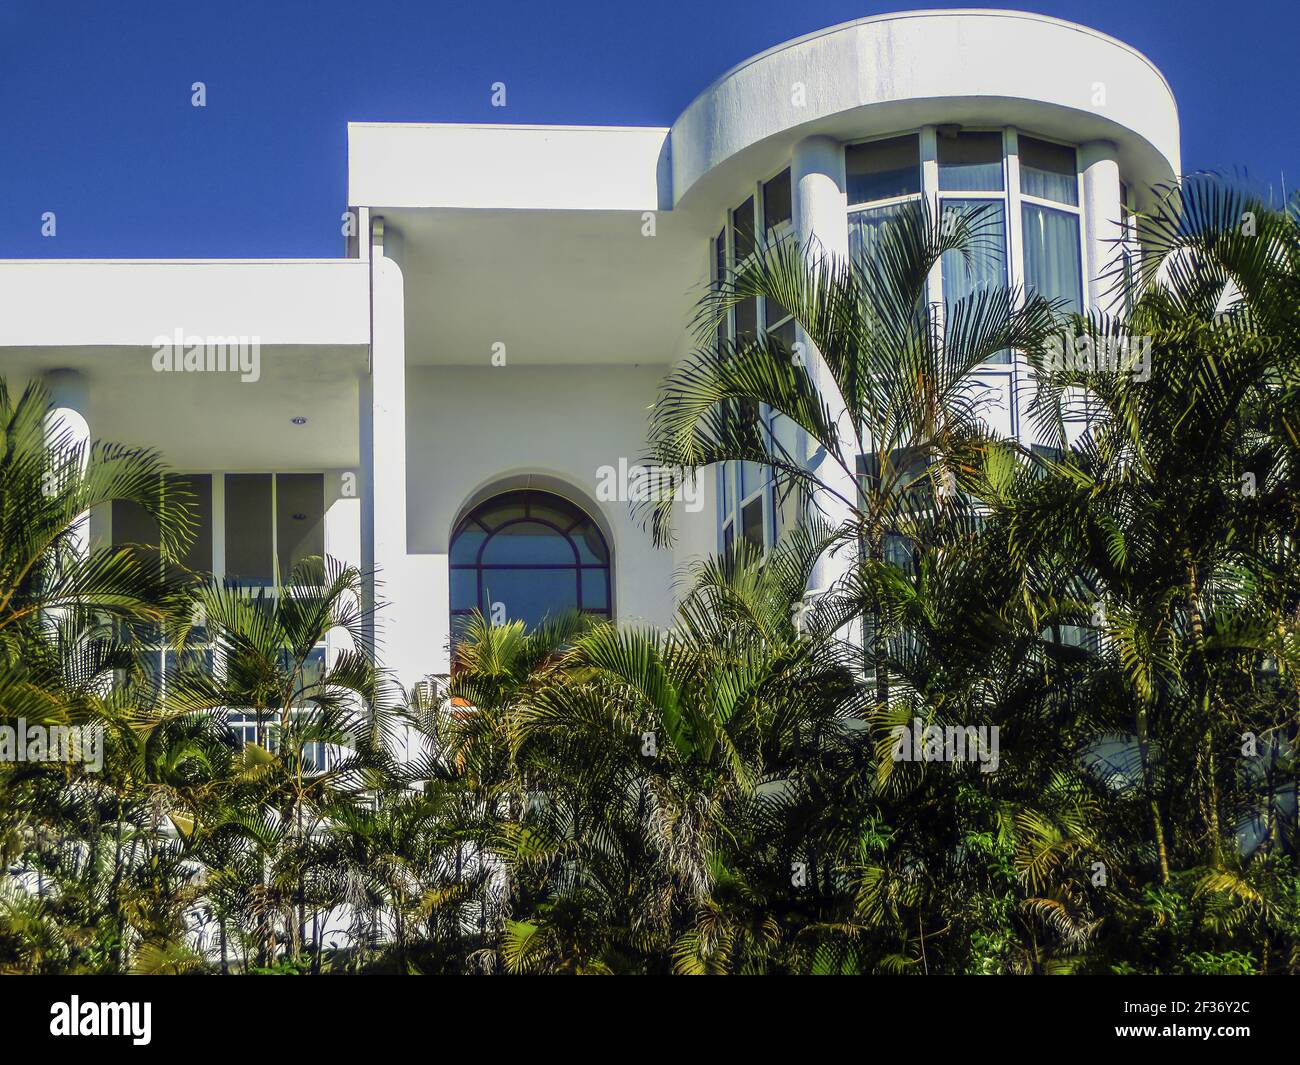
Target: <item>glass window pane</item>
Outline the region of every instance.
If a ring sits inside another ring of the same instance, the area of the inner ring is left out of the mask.
[[[273,583],[272,536],[272,474],[230,474],[225,476],[225,572],[227,580],[241,584],[268,585]]]
[[[155,575],[161,573],[158,546],[161,538],[158,524],[144,507],[130,501],[113,501],[111,509],[111,539],[114,547],[123,547],[129,545],[138,564]]]
[[[758,332],[757,309],[757,297],[750,297],[735,305],[735,333],[737,340],[756,337]]]
[[[453,612],[470,611],[479,608],[478,591],[478,570],[453,568],[449,570],[451,608]]]
[[[791,221],[792,215],[791,179],[789,168],[763,186],[763,209],[765,230],[771,230],[784,223]]]
[[[857,260],[869,259],[873,250],[878,242],[881,230],[889,219],[898,215],[902,208],[899,204],[889,206],[857,211],[849,214],[849,245],[850,255]]]
[[[488,535],[484,529],[475,522],[464,523],[454,535],[449,554],[449,563],[454,564],[476,564],[478,557],[478,553]]]
[[[969,261],[960,251],[951,250],[943,253],[941,266],[944,306],[948,308],[984,289],[1004,289],[1008,283],[1007,268],[1005,206],[1002,200],[972,200],[963,199],[941,201],[941,215],[953,211],[959,219],[967,220],[972,232]],[[1000,363],[1010,362],[1010,351],[1002,351],[988,360]]]
[[[738,262],[744,259],[753,252],[755,240],[754,231],[754,201],[752,195],[739,207],[732,212],[731,217],[733,236],[734,259]]]
[[[548,615],[554,616],[577,607],[577,572],[575,568],[552,570],[524,569],[492,569],[483,571],[483,580],[485,604],[489,612],[499,603],[503,606],[507,621],[522,620],[529,626],[534,626]]]
[[[576,564],[575,552],[567,537],[547,525],[531,521],[521,521],[506,525],[493,535],[483,550],[481,558],[484,565],[507,564],[525,565]]]
[[[190,475],[168,475],[165,482],[168,493],[175,493],[175,498],[183,498],[188,506],[194,523],[193,528],[194,537],[179,560],[187,569],[200,574],[209,574],[212,569],[212,476],[208,474]]]
[[[764,547],[763,524],[764,499],[761,495],[743,508],[741,516],[743,539],[760,550]]]
[[[605,610],[609,608],[608,570],[602,569],[584,568],[581,575],[582,583],[582,608],[587,609],[594,609]]]
[[[998,132],[970,132],[952,136],[938,135],[939,189],[949,191],[994,191],[1003,189],[1002,134]]]
[[[781,342],[787,351],[793,351],[796,338],[796,329],[795,322],[791,319],[770,330],[770,335]]]
[[[570,536],[578,552],[581,563],[609,563],[608,550],[603,536],[591,520],[587,520],[571,531]]]
[[[1021,190],[1023,194],[1072,205],[1078,205],[1077,163],[1074,148],[1041,141],[1021,136],[1018,141],[1021,173]]]
[[[921,189],[919,139],[917,135],[909,135],[880,141],[848,146],[846,150],[846,183],[847,199],[849,205],[919,193]]]
[[[1082,314],[1082,274],[1079,221],[1076,215],[1024,202],[1022,206],[1023,237],[1026,291],[1053,300],[1064,300],[1064,310]]]
[[[287,577],[293,565],[305,558],[324,555],[323,519],[324,515],[324,480],[322,474],[295,474],[277,474],[276,486],[277,544],[282,579]]]

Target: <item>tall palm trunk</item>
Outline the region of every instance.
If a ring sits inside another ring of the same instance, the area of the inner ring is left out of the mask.
[[[1195,562],[1187,551],[1186,556],[1186,573],[1187,579],[1186,600],[1196,661],[1195,679],[1201,695],[1200,704],[1203,727],[1200,750],[1200,757],[1207,780],[1203,811],[1210,837],[1214,860],[1218,860],[1221,854],[1221,843],[1219,813],[1219,795],[1213,733],[1211,685],[1204,640],[1204,621],[1199,602],[1199,583]]]
[[[1154,837],[1158,856],[1162,884],[1169,884],[1169,862],[1162,818],[1158,801],[1152,790],[1150,776],[1150,746],[1147,711],[1147,707],[1144,703],[1139,706],[1136,716],[1136,729],[1138,736],[1140,760],[1141,784],[1143,791],[1147,796],[1153,824]]]

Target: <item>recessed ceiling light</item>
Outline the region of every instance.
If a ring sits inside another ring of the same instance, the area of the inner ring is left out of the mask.
[[[291,419],[292,424],[299,426],[305,425],[308,419],[304,416],[296,416]]]

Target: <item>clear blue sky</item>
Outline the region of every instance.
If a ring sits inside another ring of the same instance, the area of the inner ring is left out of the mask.
[[[611,0],[407,0],[84,0],[0,0],[0,257],[330,256],[340,254],[338,220],[346,194],[346,121],[366,120],[668,125],[699,91],[734,63],[783,40],[833,24],[911,5],[841,0],[668,0],[652,5]],[[1141,49],[1165,72],[1181,104],[1184,168],[1243,168],[1260,183],[1300,184],[1300,79],[1294,43],[1294,0],[1039,0],[1030,9],[1091,25]],[[489,86],[496,80],[508,84],[508,109],[489,107]],[[47,210],[57,214],[57,237],[41,238],[40,217]],[[190,85],[206,82],[207,108],[190,107]]]

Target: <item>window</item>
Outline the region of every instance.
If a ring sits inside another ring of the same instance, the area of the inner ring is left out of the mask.
[[[476,610],[491,621],[522,620],[530,627],[571,609],[611,618],[611,570],[608,546],[593,520],[576,505],[554,494],[526,489],[497,495],[476,507],[459,522],[453,534],[450,549],[451,610],[454,628]]]
[[[1078,183],[1076,154],[1073,148],[1046,142],[1029,137],[1019,137],[1020,178],[1022,195],[1078,206]]]
[[[324,475],[319,473],[266,473],[212,474],[165,475],[160,488],[164,508],[170,500],[184,498],[196,520],[196,535],[178,562],[200,577],[214,576],[229,583],[256,588],[270,588],[275,584],[273,559],[279,558],[281,578],[287,577],[293,565],[305,557],[324,555]],[[192,644],[180,653],[165,647],[156,625],[136,628],[135,637],[152,650],[145,667],[161,690],[180,669],[198,669],[212,674],[216,657],[201,627],[191,633]],[[163,566],[158,554],[159,528],[147,511],[134,504],[114,502],[111,513],[111,544],[129,547],[149,564]],[[323,663],[325,650],[321,644],[312,655]]]
[[[732,212],[730,218],[733,244],[732,261],[738,263],[746,259],[755,249],[754,199],[752,196]]]
[[[1024,201],[1022,205],[1022,234],[1026,291],[1053,300],[1062,300],[1066,312],[1082,313],[1083,307],[1081,283],[1082,275],[1080,221],[1078,215]]]
[[[322,474],[226,474],[225,479],[225,508],[226,554],[223,575],[227,582],[258,587],[269,587],[275,584],[277,565],[280,580],[285,580],[295,564],[307,557],[323,555],[324,486]]]
[[[921,182],[919,137],[914,134],[848,146],[846,150],[846,184],[847,200],[849,206],[921,194]]]
[[[1002,290],[1008,285],[1007,260],[1007,232],[1004,201],[1000,199],[960,198],[945,197],[941,202],[941,212],[954,212],[957,218],[967,223],[972,234],[969,260],[959,251],[945,251],[940,262],[945,321],[949,320],[959,301],[975,298],[983,290]],[[987,361],[998,363],[1011,362],[1010,350],[1003,350],[990,357]]]
[[[770,469],[761,463],[731,462],[720,464],[717,471],[719,536],[723,550],[729,550],[738,533],[761,551],[776,537],[773,482]],[[790,173],[787,169],[757,186],[756,194],[728,213],[728,224],[715,243],[713,262],[715,283],[725,277],[729,264],[740,264],[755,251],[754,233],[760,224],[766,240],[780,240],[792,230]],[[778,304],[755,296],[737,303],[719,331],[719,349],[724,341],[741,342],[770,332],[790,346],[794,343],[794,327],[789,313]],[[766,439],[772,439],[776,418],[767,408],[755,404],[737,403],[730,414],[744,424],[757,426]]]
[[[1001,132],[969,132],[947,133],[941,128],[937,141],[937,150],[939,174],[939,190],[944,191],[1000,191],[1004,190],[1003,167],[1003,141]]]
[[[763,198],[764,230],[769,233],[792,221],[792,197],[790,172],[788,168],[763,186]]]

